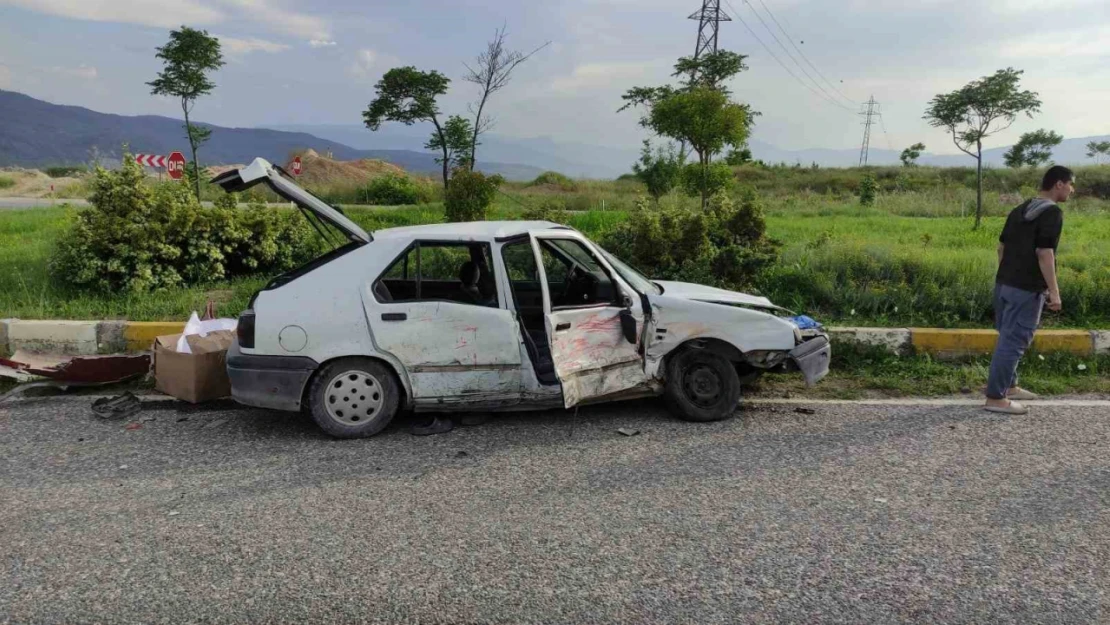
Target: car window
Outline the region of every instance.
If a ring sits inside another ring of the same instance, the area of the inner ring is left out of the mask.
[[[658,295],[662,293],[662,289],[637,270],[602,248],[597,248],[610,264],[624,280],[640,293]]]
[[[374,284],[375,297],[381,302],[450,301],[459,303],[493,307],[498,307],[496,283],[493,277],[490,245],[483,243],[453,243],[424,241],[415,243],[398,257]]]
[[[540,242],[547,279],[551,289],[552,309],[605,305],[609,305],[615,303],[617,291],[611,278],[592,253],[579,241],[567,239],[545,239]],[[554,267],[562,279],[553,277],[549,264]]]
[[[510,282],[538,282],[537,268],[532,246],[530,240],[524,240],[507,244],[502,247],[502,256]]]

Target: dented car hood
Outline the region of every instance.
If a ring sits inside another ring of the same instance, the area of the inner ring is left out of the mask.
[[[768,310],[791,312],[786,309],[775,305],[767,298],[701,285],[689,283],[665,281],[653,281],[663,289],[663,296],[667,296],[696,301],[734,305],[739,305]]]

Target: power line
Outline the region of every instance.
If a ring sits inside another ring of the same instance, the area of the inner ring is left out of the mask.
[[[889,149],[893,152],[895,150],[891,142],[891,140],[886,128],[884,119],[880,113],[879,119],[881,127],[883,131],[884,137]]]
[[[817,91],[807,83],[803,81],[785,64],[778,57],[759,37],[747,22],[731,4],[730,0],[725,0],[726,3],[736,16],[737,19],[768,54],[792,77],[802,86],[811,91],[814,95],[843,109],[853,112],[835,100],[830,100]]]
[[[755,15],[760,22],[787,56],[802,72],[810,81],[819,90],[831,101],[844,108],[851,110],[849,107],[846,107],[827,91],[821,85],[790,52],[778,37],[774,31],[767,23],[749,0],[742,0]]]
[[[853,100],[840,91],[838,87],[833,83],[813,64],[805,54],[794,42],[794,38],[789,35],[769,7],[762,0],[758,0],[779,29],[791,44],[791,45],[812,69],[821,77],[824,82],[845,100],[854,105],[860,104]]]

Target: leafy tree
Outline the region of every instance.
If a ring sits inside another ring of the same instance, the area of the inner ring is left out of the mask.
[[[181,30],[171,31],[169,42],[158,49],[156,57],[163,61],[164,67],[155,80],[146,84],[152,88],[152,94],[179,98],[184,115],[186,135],[190,145],[194,172],[200,170],[196,150],[210,138],[211,130],[206,127],[192,125],[189,116],[197,98],[210,93],[216,86],[207,76],[224,65],[219,40],[205,32],[182,25]],[[199,176],[192,176],[196,198],[200,198]]]
[[[748,138],[753,118],[756,114],[748,105],[732,101],[728,90],[723,83],[746,68],[743,55],[723,50],[697,58],[683,57],[676,62],[674,76],[685,78],[678,87],[667,85],[659,87],[634,87],[621,96],[625,103],[618,111],[640,106],[646,109],[639,123],[657,134],[689,145],[698,156],[698,165],[702,170],[701,180],[708,184],[711,178],[708,171],[713,157],[726,147],[743,148]],[[702,209],[706,208],[711,191],[704,185],[700,190]]]
[[[734,180],[734,173],[731,166],[724,162],[714,161],[707,167],[692,163],[683,167],[681,171],[681,181],[684,189],[690,196],[697,196],[702,193],[707,193],[710,197],[727,190]]]
[[[451,115],[443,125],[443,133],[434,133],[425,146],[428,150],[441,152],[443,156],[437,156],[435,162],[442,163],[445,158],[448,166],[452,168],[461,166],[469,168],[473,160],[472,155],[472,150],[476,144],[472,143],[472,130],[470,121],[458,115]]]
[[[918,142],[901,152],[900,159],[904,167],[911,167],[916,166],[916,162],[926,148],[925,144]]]
[[[464,64],[468,71],[464,80],[478,86],[481,91],[479,100],[470,107],[475,116],[474,123],[470,133],[469,149],[470,159],[467,167],[472,171],[475,165],[479,136],[492,126],[493,119],[484,115],[486,106],[491,96],[507,86],[516,68],[550,43],[548,42],[527,54],[505,48],[506,31],[504,26],[495,32],[493,39],[487,43],[487,50],[477,57],[474,68]]]
[[[1034,112],[1040,112],[1041,100],[1036,92],[1020,90],[1019,83],[1022,71],[1008,68],[971,82],[959,90],[935,96],[926,110],[924,117],[933,127],[948,128],[956,147],[977,160],[977,203],[975,229],[980,227],[982,219],[982,143],[984,139],[1011,126],[1022,113],[1031,118]]]
[[[426,147],[439,149],[442,155],[440,159],[444,188],[448,187],[452,156],[452,147],[457,146],[457,142],[448,137],[447,130],[439,120],[440,111],[436,99],[447,92],[450,80],[435,70],[423,71],[411,66],[390,69],[375,86],[376,97],[363,113],[364,123],[371,131],[377,131],[386,120],[411,125],[419,121],[431,122],[435,128],[432,138]]]
[[[860,204],[863,206],[873,206],[876,200],[878,189],[878,184],[876,179],[873,174],[867,173],[861,181],[859,192]]]
[[[1062,143],[1063,137],[1055,132],[1042,129],[1021,135],[1018,142],[1013,145],[1004,155],[1005,164],[1012,168],[1019,168],[1025,166],[1035,167],[1048,162],[1052,155],[1052,149]]]
[[[1088,150],[1087,157],[1096,160],[1096,164],[1101,164],[1101,156],[1110,156],[1110,141],[1101,141],[1103,142],[1092,141],[1085,146]]]
[[[670,192],[677,184],[683,164],[677,151],[673,145],[668,143],[665,147],[658,148],[653,152],[650,140],[644,140],[639,162],[633,164],[633,171],[637,179],[644,183],[650,195],[658,202],[660,198]]]
[[[729,166],[736,167],[751,163],[753,162],[753,156],[750,148],[746,147],[736,148],[729,151],[725,158],[725,161]],[[816,169],[816,163],[814,163],[814,169]]]
[[[449,222],[464,222],[484,220],[489,207],[499,188],[504,182],[504,178],[499,175],[487,176],[480,172],[460,167],[452,172],[451,183],[445,194],[445,214]]]

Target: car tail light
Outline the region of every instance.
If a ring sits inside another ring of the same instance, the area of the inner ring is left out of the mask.
[[[237,328],[237,337],[240,348],[244,348],[253,349],[255,345],[255,314],[253,310],[247,310],[242,313],[239,318]]]

